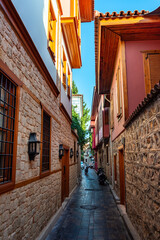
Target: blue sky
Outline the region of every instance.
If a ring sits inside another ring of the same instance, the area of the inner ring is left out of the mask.
[[[84,95],[84,100],[87,104],[87,107],[91,109],[92,100],[93,88],[95,84],[95,60],[94,39],[94,22],[90,22],[92,23],[82,23],[81,34],[81,38],[82,43],[81,47],[82,59],[82,68],[73,70],[73,79],[78,87],[79,93]],[[98,11],[103,13],[108,12],[113,13],[111,12],[115,11],[119,13],[122,9],[125,12],[129,11],[128,10],[132,11],[137,10],[139,11],[144,10],[152,11],[156,9],[156,8],[160,6],[160,0],[138,0],[140,1],[134,0],[130,1],[124,0],[114,0],[110,1],[106,0],[95,0],[95,10],[99,10]]]

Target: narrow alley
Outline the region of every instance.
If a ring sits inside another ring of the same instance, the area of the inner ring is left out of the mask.
[[[83,169],[82,176],[82,180],[80,185],[74,193],[71,198],[67,206],[50,233],[46,239],[47,240],[131,240],[122,219],[116,206],[116,204],[111,193],[108,184],[107,186],[99,185],[95,171],[93,169],[89,169],[88,175],[85,175]]]
[[[0,0],[0,240],[160,240],[160,199],[159,195],[160,179],[160,0],[146,1],[67,0]],[[84,174],[89,167],[89,173]],[[107,180],[107,185],[102,185]]]

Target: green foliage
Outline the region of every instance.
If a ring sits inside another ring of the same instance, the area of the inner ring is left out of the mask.
[[[78,141],[81,147],[81,149],[82,149],[85,143],[85,130],[84,132],[81,126],[81,121],[78,114],[76,113],[75,109],[76,108],[72,106],[72,123],[71,128],[73,129],[77,129],[77,132],[79,139]]]
[[[90,122],[90,117],[89,113],[90,111],[87,107],[85,102],[83,100],[83,115],[81,119],[81,125],[83,130],[86,131],[87,127],[87,124],[89,120]]]
[[[91,150],[91,154],[94,155],[94,150],[92,148],[92,134],[90,130],[88,131],[89,137],[89,146]]]
[[[77,129],[77,133],[79,138],[79,143],[81,147],[81,151],[82,150],[84,145],[88,142],[88,137],[87,139],[88,134],[88,130],[87,129],[88,125],[88,121],[90,121],[90,117],[89,113],[90,111],[87,107],[86,103],[83,100],[83,115],[80,120],[78,113],[77,115],[76,111],[76,107],[72,106],[72,123],[71,128],[73,129]],[[72,93],[74,94],[78,94],[78,89],[76,85],[73,80],[72,89]]]
[[[78,89],[74,81],[72,83],[72,94],[78,94]]]

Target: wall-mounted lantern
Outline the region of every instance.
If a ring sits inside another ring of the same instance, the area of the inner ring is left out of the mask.
[[[121,142],[124,148],[125,148],[125,137],[122,137]]]
[[[60,144],[59,147],[59,160],[60,158],[61,160],[64,155],[64,151],[63,144]]]
[[[28,150],[29,158],[30,160],[34,160],[35,156],[39,154],[40,152],[40,141],[38,141],[36,137],[36,133],[30,133],[28,144]]]
[[[71,147],[70,152],[70,158],[74,157],[73,156],[73,149]]]
[[[78,149],[76,153],[77,157],[78,159],[79,154]]]

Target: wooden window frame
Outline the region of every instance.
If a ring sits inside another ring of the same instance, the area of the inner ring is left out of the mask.
[[[71,74],[68,66],[68,90],[67,94],[70,101],[71,93]]]
[[[57,35],[57,21],[55,15],[55,14],[51,0],[49,0],[48,7],[48,30],[47,43],[47,47],[54,64],[55,64],[56,60],[56,51]]]
[[[110,122],[111,128],[113,131],[114,127],[114,96],[112,91],[111,95],[110,104]]]
[[[63,86],[65,91],[67,91],[67,61],[66,56],[63,48],[63,54],[62,58],[63,56],[62,63],[62,84]]]
[[[17,152],[18,133],[18,127],[19,111],[20,93],[20,88],[23,84],[14,74],[7,66],[7,65],[0,60],[0,72],[10,81],[15,85],[16,89],[16,94],[15,111],[14,129],[13,150],[13,154],[12,165],[12,176],[10,182],[2,183],[0,186],[0,194],[4,193],[13,189],[14,189],[15,183],[16,164]]]
[[[103,117],[102,104],[100,104],[100,106],[98,114],[98,120],[99,118],[98,125],[98,126],[99,131],[102,127],[103,129]]]
[[[160,54],[160,50],[150,50],[146,51],[141,51],[142,55],[143,53],[143,58],[144,72],[145,88],[145,93],[146,95],[150,93],[151,89],[151,83],[150,68],[148,59],[148,55],[155,54]]]
[[[117,90],[117,109],[118,107],[117,112],[117,117],[119,121],[122,117],[122,93],[121,80],[121,76],[120,61],[119,63],[116,74]]]
[[[114,180],[116,184],[117,182],[117,154],[115,154],[114,157]]]
[[[41,149],[40,153],[41,151],[40,160],[40,176],[41,178],[46,176],[50,175],[51,171],[51,136],[52,122],[52,118],[49,111],[46,109],[44,105],[42,105],[41,120]],[[43,153],[43,125],[44,115],[44,111],[50,118],[50,139],[49,154],[49,169],[45,171],[42,170]]]

